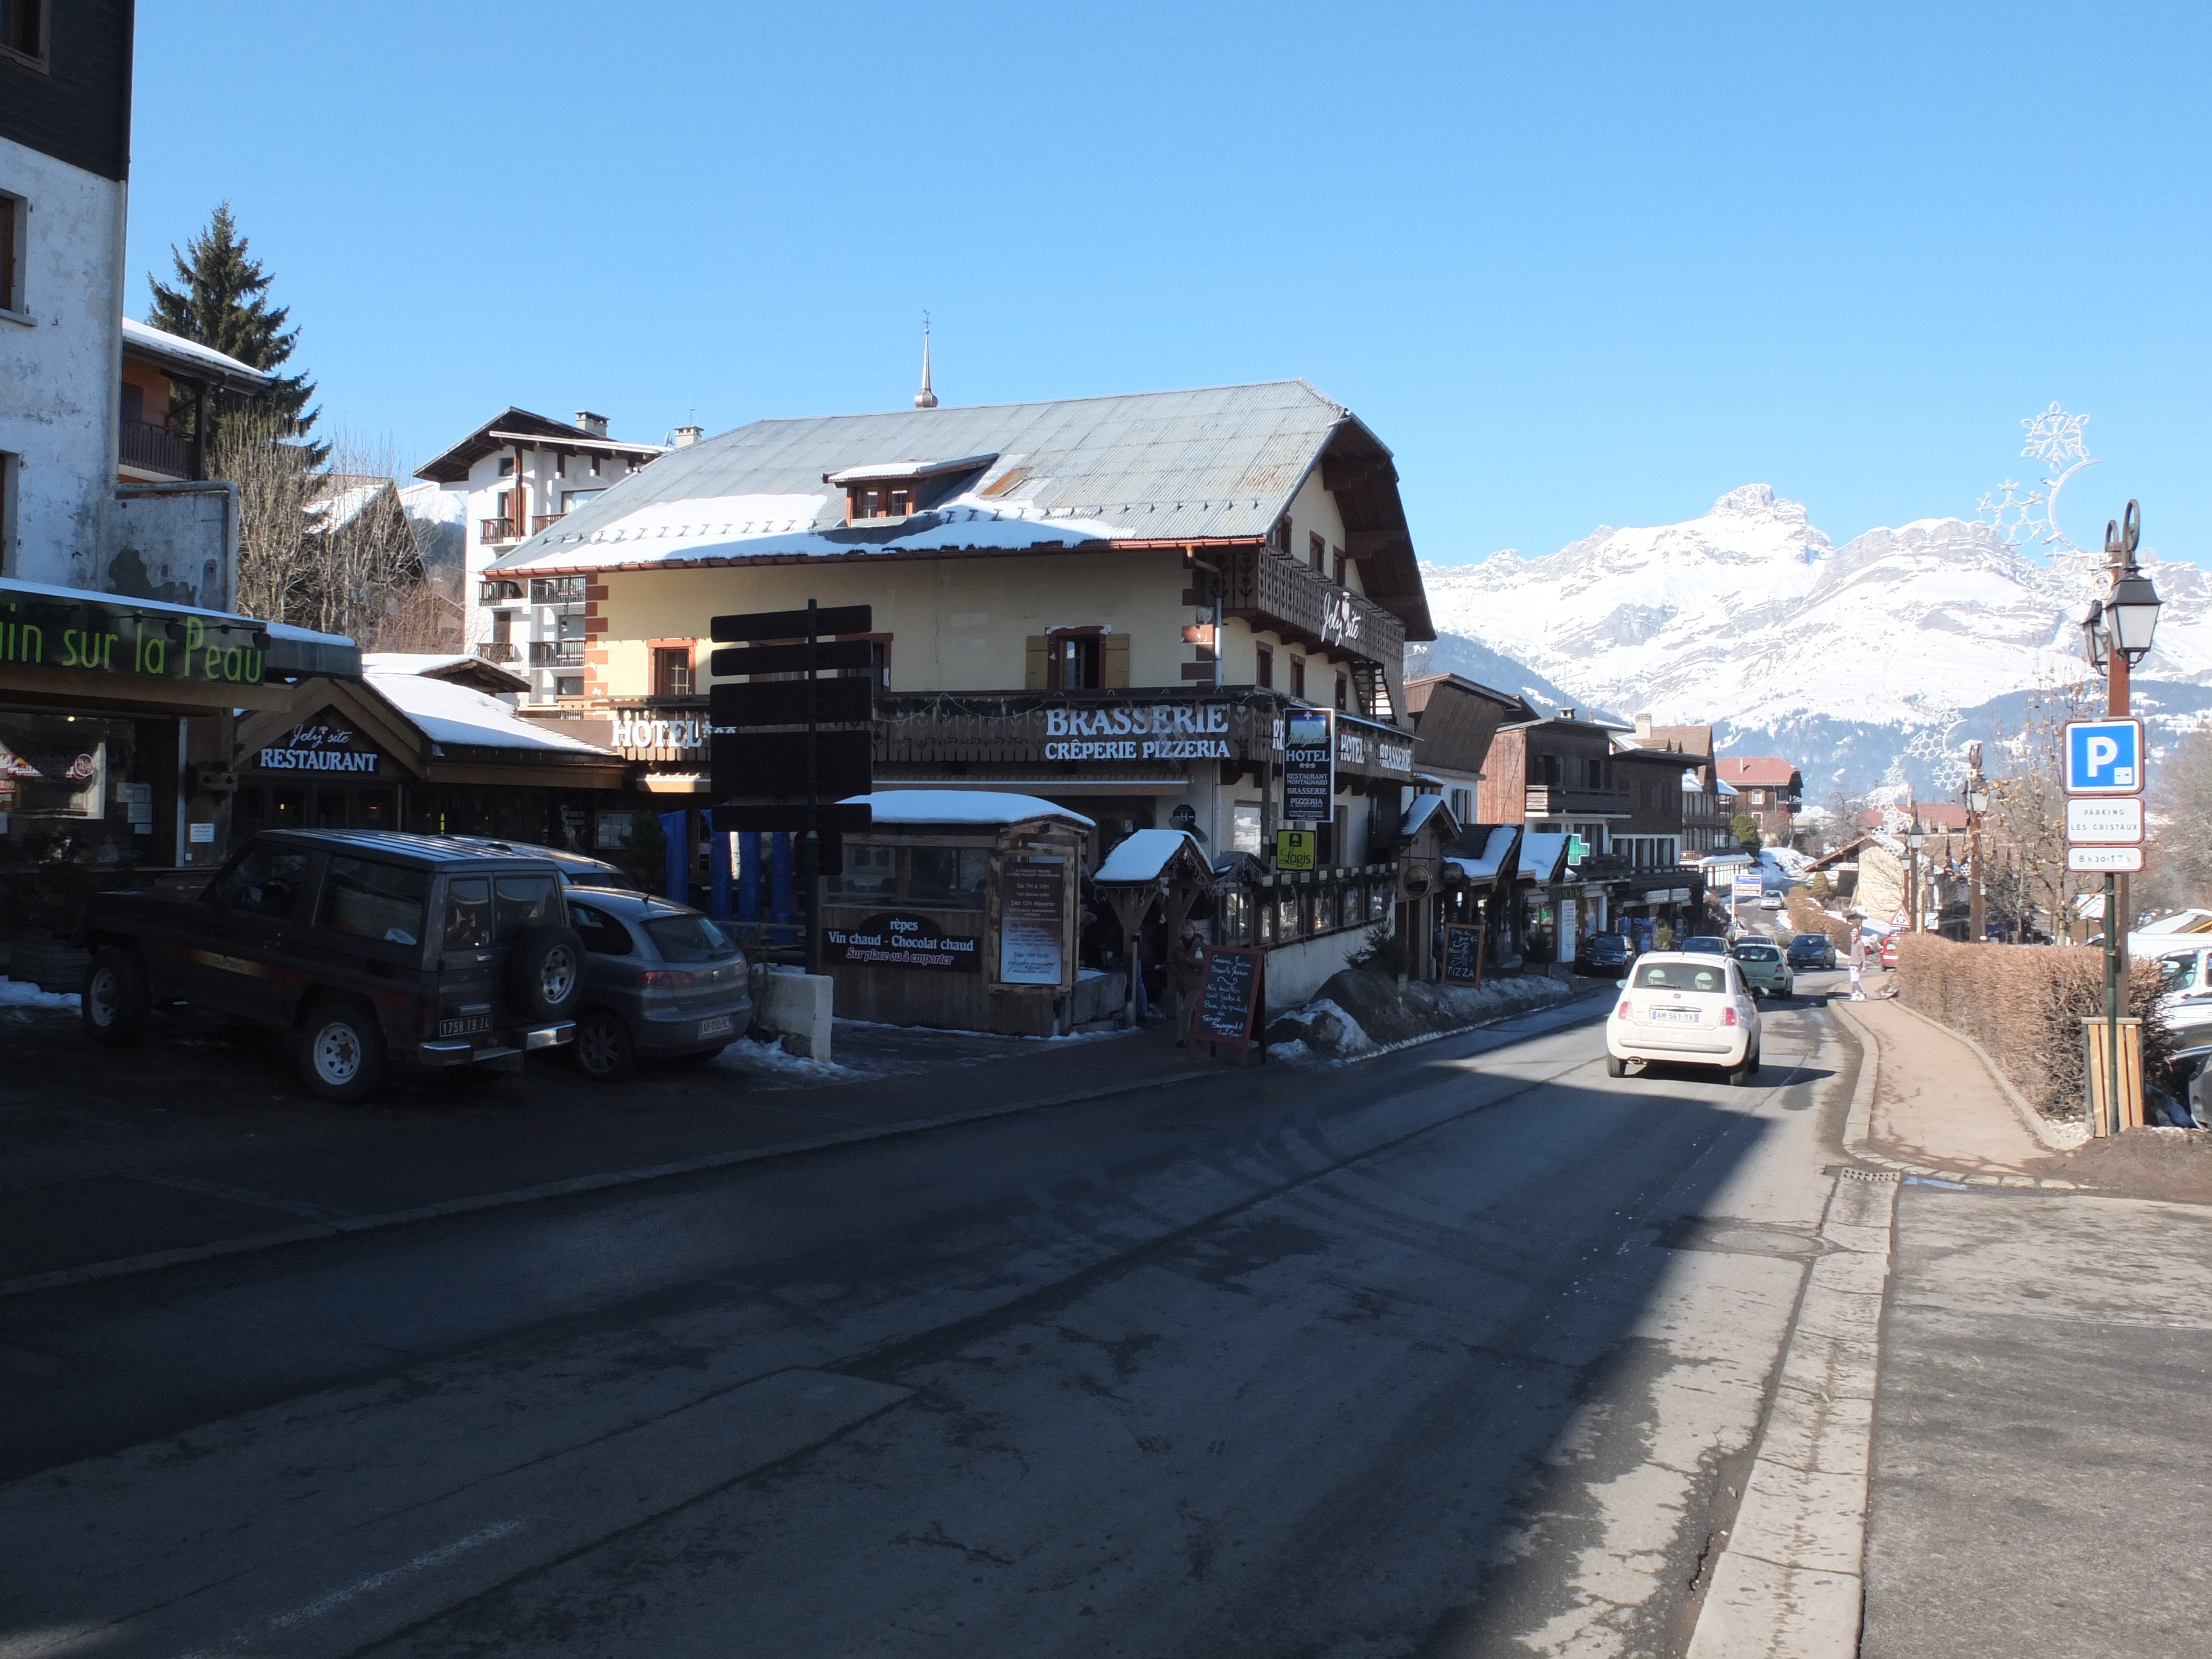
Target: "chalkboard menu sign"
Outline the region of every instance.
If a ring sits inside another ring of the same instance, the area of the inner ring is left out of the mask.
[[[1484,930],[1478,925],[1453,923],[1444,926],[1443,979],[1452,984],[1479,985],[1481,981],[1483,949],[1482,936]]]
[[[1327,823],[1333,817],[1334,786],[1334,771],[1335,751],[1329,710],[1296,709],[1286,717],[1283,768],[1284,816],[1293,822]]]
[[[1001,862],[1000,876],[1000,982],[1058,986],[1063,982],[1066,961],[1066,865],[1060,858],[1007,858]]]
[[[1266,953],[1257,949],[1209,946],[1206,952],[1203,985],[1191,1018],[1190,1042],[1206,1042],[1211,1052],[1225,1044],[1238,1048],[1240,1065],[1255,1047],[1263,1062],[1266,1057],[1264,981]]]

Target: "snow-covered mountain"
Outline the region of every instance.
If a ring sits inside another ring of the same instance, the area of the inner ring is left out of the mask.
[[[1463,635],[1594,706],[1724,727],[1726,748],[1789,755],[1804,769],[1808,798],[1901,781],[1929,792],[1954,788],[1957,747],[1971,737],[1990,738],[2036,687],[2082,679],[2077,621],[2082,605],[2106,586],[2102,568],[2067,556],[2048,564],[2007,544],[1989,526],[1943,517],[1870,531],[1837,548],[1809,520],[1803,507],[1755,483],[1729,492],[1699,519],[1665,526],[1599,531],[1551,556],[1529,560],[1509,550],[1468,567],[1424,566],[1423,576],[1439,635]],[[2179,719],[2212,705],[2212,586],[2197,566],[2145,559],[2166,601],[2155,653],[2137,672],[2145,701]],[[1440,667],[1459,647],[1443,637],[1431,653]]]

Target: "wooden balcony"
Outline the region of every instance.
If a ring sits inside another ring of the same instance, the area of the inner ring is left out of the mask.
[[[1405,625],[1396,616],[1289,556],[1262,547],[1226,550],[1224,613],[1314,648],[1395,668],[1404,659]]]
[[[1553,785],[1533,785],[1527,787],[1525,811],[1528,817],[1626,817],[1631,812],[1629,791],[1623,789],[1576,788]]]
[[[532,533],[536,534],[543,532],[566,515],[562,514],[532,515]]]
[[[513,662],[518,659],[519,653],[516,645],[513,641],[481,641],[476,647],[476,654],[485,660],[495,663]]]
[[[485,544],[504,543],[518,539],[515,522],[511,517],[480,519],[480,541]]]

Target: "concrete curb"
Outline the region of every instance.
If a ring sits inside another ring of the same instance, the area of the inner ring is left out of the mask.
[[[0,1281],[0,1299],[307,1243],[392,1228],[861,1144],[1152,1089],[1169,1087],[1218,1074],[1216,1067],[1191,1069],[1138,1082],[921,1120],[855,1129],[766,1146],[580,1176],[365,1216],[312,1223]]]

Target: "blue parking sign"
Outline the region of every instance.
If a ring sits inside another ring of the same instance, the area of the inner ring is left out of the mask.
[[[2068,722],[2063,728],[2066,792],[2076,795],[2138,794],[2144,787],[2144,744],[2142,722],[2130,717]]]

